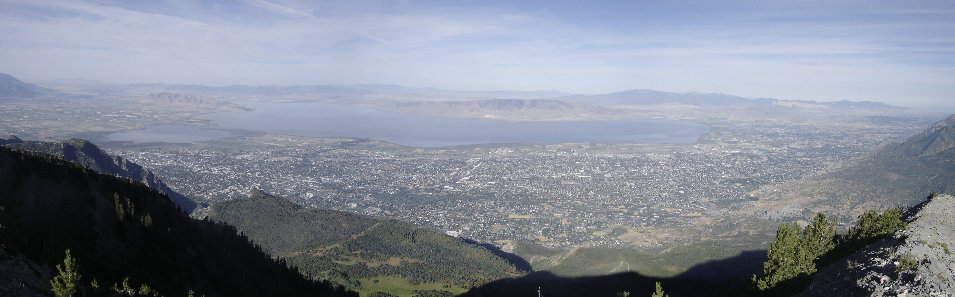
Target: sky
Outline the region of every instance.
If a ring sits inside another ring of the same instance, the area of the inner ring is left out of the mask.
[[[221,1],[154,0],[106,1],[0,0],[0,71],[30,82],[62,80],[88,80],[118,83],[177,83],[207,85],[283,85],[382,84],[462,90],[551,90],[595,95],[637,88],[676,92],[722,93],[748,97],[825,101],[843,100],[874,101],[920,108],[948,108],[955,113],[955,1],[854,1],[684,1],[555,1],[317,1],[253,0]]]

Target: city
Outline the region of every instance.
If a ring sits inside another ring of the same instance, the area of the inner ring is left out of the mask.
[[[199,144],[113,145],[114,154],[122,155],[154,171],[174,189],[205,203],[243,198],[252,186],[286,197],[302,205],[392,217],[485,242],[521,240],[549,247],[609,246],[650,247],[692,241],[690,233],[665,235],[651,231],[705,228],[712,219],[726,216],[754,197],[749,193],[761,187],[787,182],[822,169],[832,163],[861,156],[887,141],[896,140],[920,128],[916,125],[872,125],[866,128],[769,122],[749,123],[711,122],[712,131],[694,145],[641,144],[509,144],[437,148],[408,148],[367,140],[310,138],[265,134]]]

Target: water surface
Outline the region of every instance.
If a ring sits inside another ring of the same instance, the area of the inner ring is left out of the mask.
[[[435,147],[476,144],[499,143],[695,143],[700,135],[709,131],[707,126],[695,122],[652,119],[644,120],[574,121],[522,121],[512,122],[495,120],[454,118],[405,114],[360,107],[320,103],[295,103],[241,102],[240,104],[254,109],[247,112],[225,112],[202,115],[197,118],[209,120],[224,129],[235,129],[314,137],[340,137],[376,139],[398,144],[417,147]]]
[[[129,130],[109,134],[105,137],[111,141],[115,141],[141,143],[153,143],[157,142],[172,143],[193,143],[217,139],[232,136],[231,132],[194,126],[180,125],[156,125],[139,130]]]

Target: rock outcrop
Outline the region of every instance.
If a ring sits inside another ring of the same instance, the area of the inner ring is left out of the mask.
[[[814,276],[810,288],[797,296],[952,296],[955,292],[955,197],[948,195],[939,195],[911,209],[908,227],[869,245],[849,256],[825,268]]]

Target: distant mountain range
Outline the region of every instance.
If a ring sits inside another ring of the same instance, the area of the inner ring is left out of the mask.
[[[876,102],[860,101],[847,101],[825,102],[760,98],[750,98],[721,94],[687,93],[676,93],[647,90],[631,90],[622,92],[594,95],[568,95],[538,99],[478,98],[474,99],[462,98],[423,97],[412,100],[389,100],[376,96],[355,96],[344,100],[334,99],[328,103],[352,104],[404,113],[435,116],[491,119],[511,121],[567,121],[633,119],[657,118],[687,120],[718,121],[762,121],[766,120],[817,121],[849,120],[855,122],[871,117],[919,118],[928,117],[930,113]]]
[[[722,94],[696,93],[677,93],[640,89],[605,94],[591,95],[574,95],[554,98],[558,100],[574,102],[616,105],[646,105],[679,104],[703,106],[719,106],[748,104],[765,105],[771,104],[775,99],[754,99]]]
[[[588,104],[548,99],[482,99],[478,100],[444,101],[419,101],[384,103],[379,103],[376,107],[403,113],[470,118],[499,119],[514,121],[535,120],[578,120],[584,117],[595,117],[613,112],[611,109]]]
[[[873,108],[898,108],[887,104],[877,102],[865,101],[856,102],[847,100],[831,102],[821,102],[801,100],[783,100],[767,98],[751,98],[715,93],[679,93],[640,89],[596,95],[575,95],[559,97],[552,99],[573,102],[579,102],[597,104],[620,105],[654,105],[677,104],[697,106],[764,106],[781,105],[785,106],[810,105],[837,107]]]
[[[124,86],[139,89],[163,90],[181,92],[266,96],[313,95],[319,95],[331,97],[359,97],[372,95],[380,97],[395,98],[426,98],[446,100],[455,99],[459,100],[503,98],[526,99],[550,98],[568,95],[567,93],[552,91],[509,91],[505,90],[489,91],[466,91],[448,90],[433,88],[421,88],[392,85],[372,84],[324,85],[294,85],[290,86],[262,85],[203,86],[199,85],[168,84],[136,84]],[[307,99],[303,100],[314,100],[315,98]]]
[[[468,288],[499,279],[523,275],[529,267],[526,263],[511,263],[495,251],[460,238],[449,236],[434,230],[415,226],[393,219],[376,218],[352,213],[320,209],[306,209],[283,198],[252,189],[248,198],[213,204],[208,213],[209,219],[232,225],[273,255],[285,258],[303,272],[314,277],[332,280],[364,294],[387,292],[399,295],[403,291],[442,291],[461,293]]]
[[[54,155],[69,161],[73,161],[93,169],[100,173],[109,174],[141,182],[154,189],[169,196],[176,205],[187,213],[191,213],[199,204],[170,188],[152,173],[141,166],[122,157],[110,155],[95,145],[85,140],[75,138],[62,142],[24,141],[12,135],[9,139],[0,139],[0,145],[5,145],[15,150],[31,151]]]
[[[240,111],[244,109],[234,104],[242,100],[281,102],[317,102],[360,106],[411,114],[450,117],[476,118],[512,121],[569,121],[661,118],[683,120],[720,121],[756,121],[769,119],[794,121],[846,119],[854,120],[874,116],[913,117],[935,116],[928,112],[868,101],[848,101],[824,102],[743,97],[721,94],[693,93],[678,93],[647,90],[630,90],[605,94],[586,95],[547,91],[458,91],[433,88],[419,88],[390,85],[375,85],[213,86],[170,84],[79,84],[61,83],[55,85],[66,95],[101,97],[137,98],[140,102],[150,104],[199,105],[218,108],[222,111]],[[0,98],[24,98],[55,91],[23,83],[5,74],[0,81]]]

